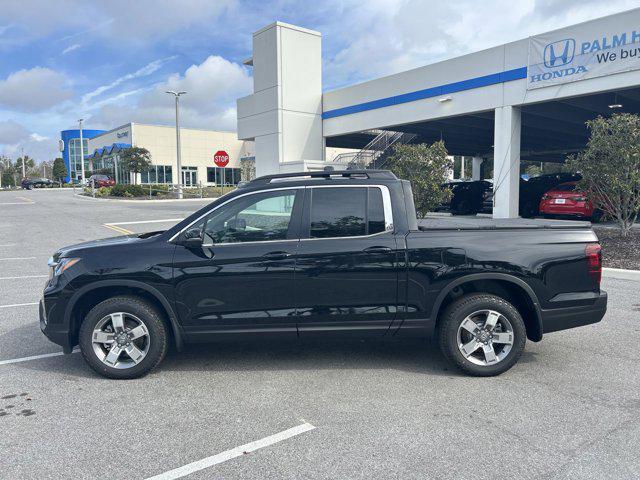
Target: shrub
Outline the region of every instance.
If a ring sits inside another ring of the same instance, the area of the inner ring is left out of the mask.
[[[622,236],[628,235],[640,210],[640,116],[634,114],[622,113],[606,118],[600,116],[585,123],[590,131],[590,138],[585,150],[568,158],[569,165],[583,176],[579,187],[591,193],[592,200],[606,215],[617,223]]]
[[[101,187],[96,190],[95,195],[98,197],[106,197],[111,195],[112,194],[111,189],[111,187]]]
[[[139,185],[117,184],[111,188],[111,195],[118,197],[140,197],[145,196],[145,192],[143,187]]]
[[[388,158],[385,168],[389,169],[399,178],[411,181],[416,210],[418,217],[422,218],[440,204],[450,198],[451,193],[450,189],[444,189],[440,186],[446,181],[448,171],[453,168],[453,164],[442,141],[438,141],[431,145],[425,144],[402,144],[393,146],[393,154]]]

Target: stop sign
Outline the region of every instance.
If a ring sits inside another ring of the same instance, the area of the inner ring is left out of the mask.
[[[214,161],[215,165],[222,168],[226,166],[229,162],[229,156],[226,151],[220,150],[215,153],[214,157]]]

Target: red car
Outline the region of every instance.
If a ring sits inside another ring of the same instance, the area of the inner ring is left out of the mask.
[[[88,186],[94,184],[96,188],[105,187],[113,187],[116,183],[114,179],[106,175],[96,174],[89,177],[88,182]]]
[[[577,182],[573,181],[558,185],[544,194],[540,202],[539,209],[541,214],[547,216],[569,216],[586,219],[593,221],[598,221],[601,216],[601,212],[595,208],[584,192],[577,189]]]

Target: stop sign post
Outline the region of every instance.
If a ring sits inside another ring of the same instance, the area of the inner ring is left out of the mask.
[[[218,167],[223,168],[223,178],[221,184],[222,189],[221,191],[222,195],[224,191],[224,183],[226,179],[226,172],[225,168],[228,163],[230,159],[228,154],[225,150],[220,150],[215,153],[214,158],[214,164]]]

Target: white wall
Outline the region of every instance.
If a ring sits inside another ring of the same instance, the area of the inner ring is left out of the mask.
[[[181,128],[181,158],[183,167],[198,167],[198,181],[207,184],[207,167],[214,167],[213,156],[219,150],[225,150],[231,158],[227,168],[240,168],[240,158],[254,155],[255,150],[253,142],[238,140],[235,132],[225,132],[206,130]],[[133,123],[118,128],[90,140],[89,147],[90,152],[103,146],[109,146],[115,143],[130,143],[134,146],[146,148],[150,152],[153,165],[172,165],[173,181],[177,182],[176,136],[175,127]],[[130,136],[121,135],[128,131]],[[116,137],[119,132],[121,137]]]
[[[279,22],[275,22],[253,34],[253,63],[254,93],[237,101],[238,120],[238,138],[256,141],[256,175],[262,175],[295,169],[300,170],[324,161],[325,155],[322,133],[321,40],[320,33]]]

